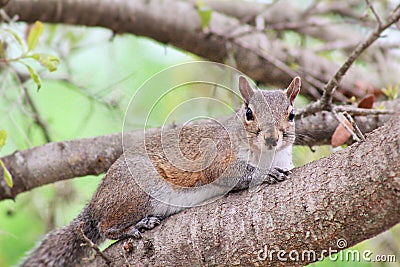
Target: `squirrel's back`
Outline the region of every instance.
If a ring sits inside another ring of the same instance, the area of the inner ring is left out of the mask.
[[[206,124],[194,124],[180,128],[156,133],[146,138],[145,143],[146,153],[161,177],[174,185],[186,187],[198,186],[210,183],[220,176],[232,161],[236,160],[236,151],[232,137],[224,125],[216,123],[208,123]]]

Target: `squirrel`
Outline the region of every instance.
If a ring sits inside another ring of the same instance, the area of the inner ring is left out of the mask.
[[[76,218],[68,225],[47,234],[38,246],[30,253],[20,266],[78,266],[82,264],[82,259],[89,256],[92,249],[84,244],[83,235],[97,245],[107,239],[141,238],[141,231],[153,229],[162,219],[189,207],[206,203],[229,192],[244,189],[264,183],[270,184],[285,180],[293,167],[292,158],[292,146],[295,139],[294,114],[294,101],[300,90],[301,81],[299,77],[294,78],[286,90],[254,90],[245,76],[239,76],[238,85],[243,102],[237,113],[220,123],[191,124],[144,136],[123,153],[109,169],[90,201]]]

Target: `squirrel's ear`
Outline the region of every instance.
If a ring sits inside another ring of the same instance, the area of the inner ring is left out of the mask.
[[[240,75],[239,78],[239,90],[242,96],[245,103],[248,104],[255,91],[251,86],[249,83],[249,81],[244,76]]]
[[[299,77],[295,77],[290,84],[286,90],[285,90],[290,103],[293,106],[295,98],[296,98],[300,90],[301,84],[301,78]]]

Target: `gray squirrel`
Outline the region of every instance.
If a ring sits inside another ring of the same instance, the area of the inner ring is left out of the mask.
[[[37,247],[30,253],[20,266],[82,266],[82,259],[89,256],[92,248],[80,245],[84,242],[82,233],[97,245],[107,239],[123,239],[128,237],[141,238],[141,231],[153,229],[163,219],[186,208],[206,203],[228,192],[247,188],[264,183],[275,183],[286,179],[289,170],[293,168],[292,157],[292,146],[295,140],[294,111],[294,101],[300,90],[301,81],[299,77],[294,78],[286,90],[254,90],[245,76],[239,76],[238,86],[243,102],[236,114],[220,123],[192,124],[143,136],[143,140],[137,140],[110,168],[89,202],[77,217],[68,225],[47,234]]]

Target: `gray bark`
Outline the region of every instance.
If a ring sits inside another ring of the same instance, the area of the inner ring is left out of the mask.
[[[400,222],[400,124],[400,120],[396,119],[368,135],[365,142],[357,143],[346,149],[296,169],[289,180],[273,185],[261,187],[259,191],[250,192],[246,191],[231,194],[205,206],[192,208],[169,218],[153,230],[145,233],[143,239],[129,241],[133,247],[133,252],[125,253],[121,241],[114,244],[105,251],[115,266],[121,266],[128,263],[132,266],[259,266],[304,265],[316,259],[284,262],[278,260],[277,255],[264,262],[259,261],[257,255],[267,245],[268,249],[281,249],[286,251],[297,250],[299,254],[306,250],[314,250],[318,256],[325,249],[338,249],[337,242],[341,238],[346,240],[347,248],[378,234]],[[90,266],[102,266],[102,259],[98,259]]]
[[[149,37],[159,42],[174,46],[214,61],[226,63],[229,59],[232,65],[258,82],[283,88],[290,83],[292,77],[299,75],[304,78],[304,91],[315,98],[319,96],[317,91],[324,85],[335,72],[339,65],[315,54],[311,51],[299,48],[290,48],[279,39],[259,31],[235,18],[213,11],[208,30],[202,30],[199,16],[196,6],[190,2],[171,0],[138,0],[134,1],[118,0],[86,1],[64,0],[57,1],[45,0],[13,0],[4,8],[9,15],[18,15],[21,21],[32,22],[38,20],[45,22],[107,27],[117,33],[131,33],[136,35]],[[380,88],[378,72],[361,69],[355,66],[340,84],[339,90],[357,96],[363,96],[365,90],[354,90],[355,86],[358,81]],[[298,66],[295,71],[289,66]]]
[[[18,151],[10,155],[1,158],[12,175],[14,182],[13,188],[9,188],[4,180],[2,171],[0,174],[0,200],[10,198],[15,198],[18,194],[32,189],[42,185],[53,183],[57,181],[88,175],[97,175],[107,171],[113,162],[121,155],[123,151],[121,139],[121,133],[114,134],[97,137],[50,143],[22,151]],[[323,111],[305,118],[298,119],[296,123],[296,133],[299,137],[295,140],[297,145],[302,145],[313,146],[317,145],[330,144],[330,139],[338,124],[331,113]],[[355,119],[357,124],[364,133],[370,132],[388,121],[392,117],[389,115],[380,115],[378,116],[359,116]],[[124,138],[129,138],[126,143],[135,142],[143,132],[141,129],[124,135]],[[385,107],[393,110],[400,111],[400,100],[383,102]],[[148,131],[159,131],[157,127]]]

